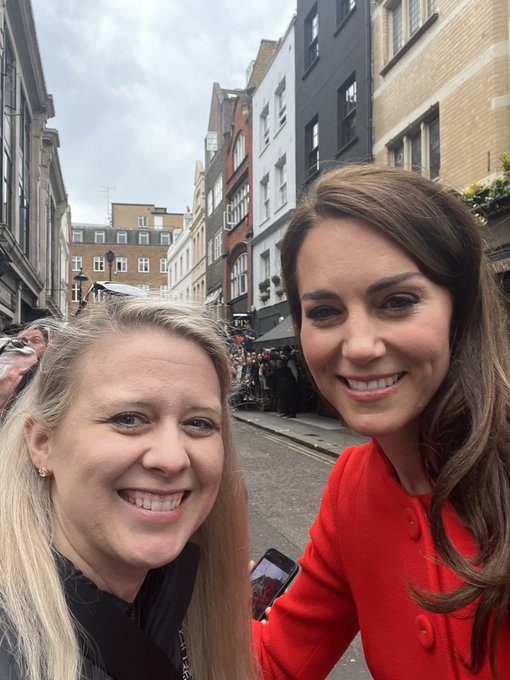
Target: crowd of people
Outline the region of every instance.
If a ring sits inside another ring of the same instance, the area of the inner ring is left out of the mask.
[[[300,346],[255,352],[253,329],[246,327],[239,350],[232,354],[224,334],[203,311],[157,299],[128,297],[101,301],[56,330],[28,327],[0,339],[0,381],[4,380],[0,450],[0,676],[12,680],[132,680],[144,677],[184,680],[323,680],[359,631],[374,680],[503,680],[510,677],[510,360],[508,309],[485,255],[479,229],[465,205],[438,184],[401,169],[365,165],[329,171],[314,182],[296,210],[282,244],[282,274]],[[230,409],[254,397],[288,418],[296,415],[305,365],[317,392],[348,426],[371,441],[343,452],[334,466],[294,584],[267,612],[267,622],[251,622],[247,570],[249,555],[248,500],[232,434]]]

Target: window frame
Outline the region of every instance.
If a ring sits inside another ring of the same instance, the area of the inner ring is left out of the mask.
[[[142,231],[138,232],[138,245],[150,245],[150,235],[148,231]]]
[[[233,170],[236,171],[240,167],[244,160],[246,156],[246,141],[244,131],[240,130],[237,136],[234,144],[233,153]]]
[[[318,113],[308,122],[308,123],[305,127],[305,174],[307,178],[313,177],[319,172],[320,166],[320,130]],[[314,130],[316,126],[316,133]]]
[[[143,257],[138,257],[138,273],[150,273],[150,259],[149,257],[141,256]]]
[[[104,272],[105,270],[105,257],[103,256],[93,256],[93,272]]]
[[[116,256],[115,267],[115,271],[118,273],[126,273],[128,270],[128,258],[125,256]]]
[[[71,271],[77,271],[79,272],[83,267],[83,257],[80,255],[73,255],[71,259]],[[79,261],[79,265],[75,264],[75,260],[77,264]]]
[[[353,73],[345,83],[338,89],[338,146],[340,150],[354,142],[357,138],[356,128],[357,112],[357,86],[356,73]],[[353,105],[349,106],[348,97],[353,96]]]
[[[430,179],[437,179],[440,175],[441,160],[440,129],[440,112],[437,108],[433,113],[417,120],[388,145],[389,157],[391,165],[416,172]],[[416,144],[419,140],[419,148]]]
[[[106,241],[105,231],[103,230],[95,230],[94,233],[94,244],[97,244],[104,245]]]
[[[72,243],[83,243],[83,230],[79,229],[73,229],[72,232]]]
[[[318,6],[316,2],[305,19],[304,26],[305,35],[304,40],[305,68],[305,72],[309,70],[317,61],[319,57],[319,23]]]
[[[127,231],[117,231],[116,234],[116,244],[121,245],[127,245],[128,243],[128,236]]]
[[[232,266],[230,278],[230,286],[231,298],[232,300],[248,293],[248,256],[246,252],[243,252],[237,257]]]

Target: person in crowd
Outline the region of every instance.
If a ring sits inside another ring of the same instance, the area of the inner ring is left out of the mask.
[[[7,417],[0,441],[0,539],[2,546],[0,577],[0,677],[15,680],[128,680],[150,678],[223,680],[256,677],[249,620],[247,521],[245,489],[233,446],[228,403],[230,388],[230,365],[226,344],[209,319],[194,309],[157,299],[117,297],[89,307],[58,331],[44,354],[39,371]]]
[[[32,322],[24,327],[17,335],[17,337],[33,348],[36,352],[39,359],[41,359],[50,341],[53,334],[60,326],[62,322],[55,319],[50,319],[46,318]]]
[[[484,253],[479,229],[465,205],[454,195],[420,175],[393,168],[366,165],[333,170],[318,179],[295,212],[282,246],[282,265],[288,300],[308,369],[320,393],[353,430],[372,439],[369,443],[343,451],[332,472],[294,586],[273,605],[267,625],[254,624],[255,641],[266,679],[324,678],[360,630],[368,666],[375,680],[488,679],[510,677],[510,406],[508,314]]]
[[[5,337],[0,339],[0,422],[4,419],[6,414],[13,402],[16,395],[32,375],[32,369],[37,363],[37,355],[35,351],[22,341],[15,338]]]
[[[243,331],[242,336],[242,340],[243,348],[245,355],[252,354],[254,347],[254,342],[257,336],[251,325],[247,323]]]

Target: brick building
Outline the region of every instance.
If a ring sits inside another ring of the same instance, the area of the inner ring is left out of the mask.
[[[77,309],[80,298],[80,291],[84,295],[88,286],[97,280],[110,280],[135,286],[165,295],[168,289],[167,268],[167,256],[168,250],[173,241],[174,230],[182,230],[183,213],[168,213],[166,209],[149,204],[112,203],[112,226],[76,223],[72,224],[72,236],[70,246],[71,309]],[[78,281],[81,273],[87,280]]]

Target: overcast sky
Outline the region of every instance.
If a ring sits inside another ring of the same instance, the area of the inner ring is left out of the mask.
[[[227,88],[245,87],[248,64],[255,58],[261,38],[277,39],[283,35],[295,11],[296,0],[128,0],[32,0],[34,14],[47,90],[54,96],[56,116],[47,123],[59,131],[61,164],[74,222],[106,223],[107,217],[107,186],[110,193],[110,202],[145,203],[165,207],[171,212],[183,212],[192,202],[195,161],[203,158],[203,141],[206,135],[213,81]]]

